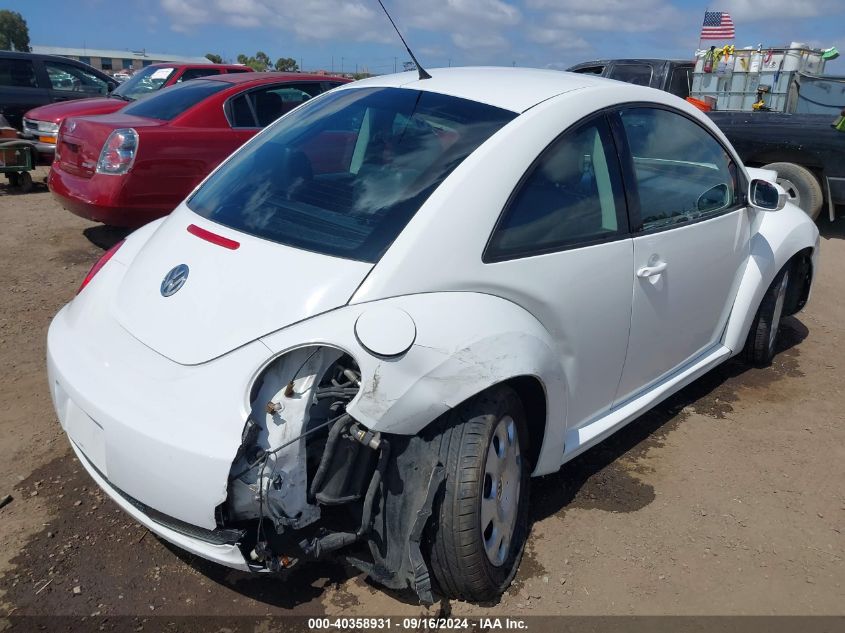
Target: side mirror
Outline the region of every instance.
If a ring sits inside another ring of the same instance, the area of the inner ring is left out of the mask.
[[[113,81],[108,81],[107,84],[107,92],[110,93],[117,87],[117,84]]]
[[[749,188],[749,200],[751,205],[756,208],[765,211],[777,211],[783,209],[787,201],[787,195],[783,188],[778,185],[762,179],[755,179],[751,181]]]

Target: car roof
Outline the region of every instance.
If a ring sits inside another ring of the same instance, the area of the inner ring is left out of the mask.
[[[352,89],[362,87],[400,87],[440,93],[470,100],[517,112],[522,112],[543,101],[562,93],[598,85],[607,85],[608,80],[599,77],[553,70],[506,67],[453,67],[427,70],[432,78],[420,80],[416,71],[375,77],[358,81],[340,89]]]
[[[303,73],[281,72],[240,72],[236,73],[208,76],[202,77],[203,80],[219,81],[234,84],[238,84],[252,82],[269,82],[282,80],[291,81],[329,81],[345,83],[351,81],[343,77],[324,75]]]
[[[157,68],[161,67],[174,68],[195,67],[200,68],[216,68],[237,69],[244,68],[244,65],[236,64],[223,64],[196,62],[168,62],[164,61],[149,65],[143,68]],[[139,69],[131,69],[135,71]]]
[[[15,51],[0,50],[0,57],[8,58],[27,59],[35,59],[59,61],[65,63],[90,67],[89,65],[72,58],[56,55]]]

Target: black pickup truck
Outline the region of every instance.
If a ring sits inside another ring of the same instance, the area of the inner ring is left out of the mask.
[[[793,202],[815,219],[826,206],[830,220],[835,218],[835,204],[845,204],[845,133],[832,128],[835,116],[800,113],[715,111],[707,113],[725,134],[747,166],[768,168],[778,172],[778,181],[785,189]],[[615,59],[581,63],[568,69],[573,72],[594,74],[663,90],[684,98],[688,97],[694,62],[656,59]]]

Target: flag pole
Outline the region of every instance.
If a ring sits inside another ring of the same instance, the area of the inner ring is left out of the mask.
[[[702,44],[702,37],[701,39],[703,25],[705,20],[706,20],[706,16],[709,9],[707,8],[706,7],[702,24],[699,29],[699,38],[698,45],[695,52],[697,56],[698,51],[701,50]]]

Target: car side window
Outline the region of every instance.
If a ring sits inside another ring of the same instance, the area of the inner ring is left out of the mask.
[[[670,81],[669,92],[684,99],[689,96],[692,77],[692,68],[688,67],[682,67],[678,66],[673,69]]]
[[[230,118],[232,127],[265,127],[289,111],[315,96],[323,91],[319,82],[301,84],[295,83],[269,86],[240,95],[230,102]]]
[[[651,66],[646,64],[614,64],[608,76],[609,78],[637,85],[650,86],[652,78],[653,70]]]
[[[230,121],[232,128],[252,128],[257,126],[251,103],[249,102],[246,93],[233,98],[229,105]]]
[[[512,196],[492,235],[484,257],[484,261],[498,261],[533,255],[608,240],[626,232],[623,193],[614,143],[604,117],[600,117],[563,134],[542,153]]]
[[[638,192],[642,230],[655,230],[694,220],[713,216],[736,206],[740,200],[736,166],[722,145],[703,127],[681,114],[667,110],[648,107],[638,107],[622,110],[620,116],[632,158],[634,175]]]
[[[604,72],[605,66],[603,65],[598,65],[594,66],[589,66],[572,69],[571,72],[582,74],[591,74],[600,75]]]
[[[211,75],[217,75],[221,73],[221,70],[216,68],[207,69],[203,68],[194,68],[192,69],[186,69],[176,82],[177,83]]]
[[[10,59],[0,59],[0,85],[14,87],[37,88],[36,78],[32,61],[21,59]]]
[[[62,91],[70,91],[104,95],[108,93],[107,83],[95,75],[75,66],[58,62],[45,61],[45,65],[52,89]]]

